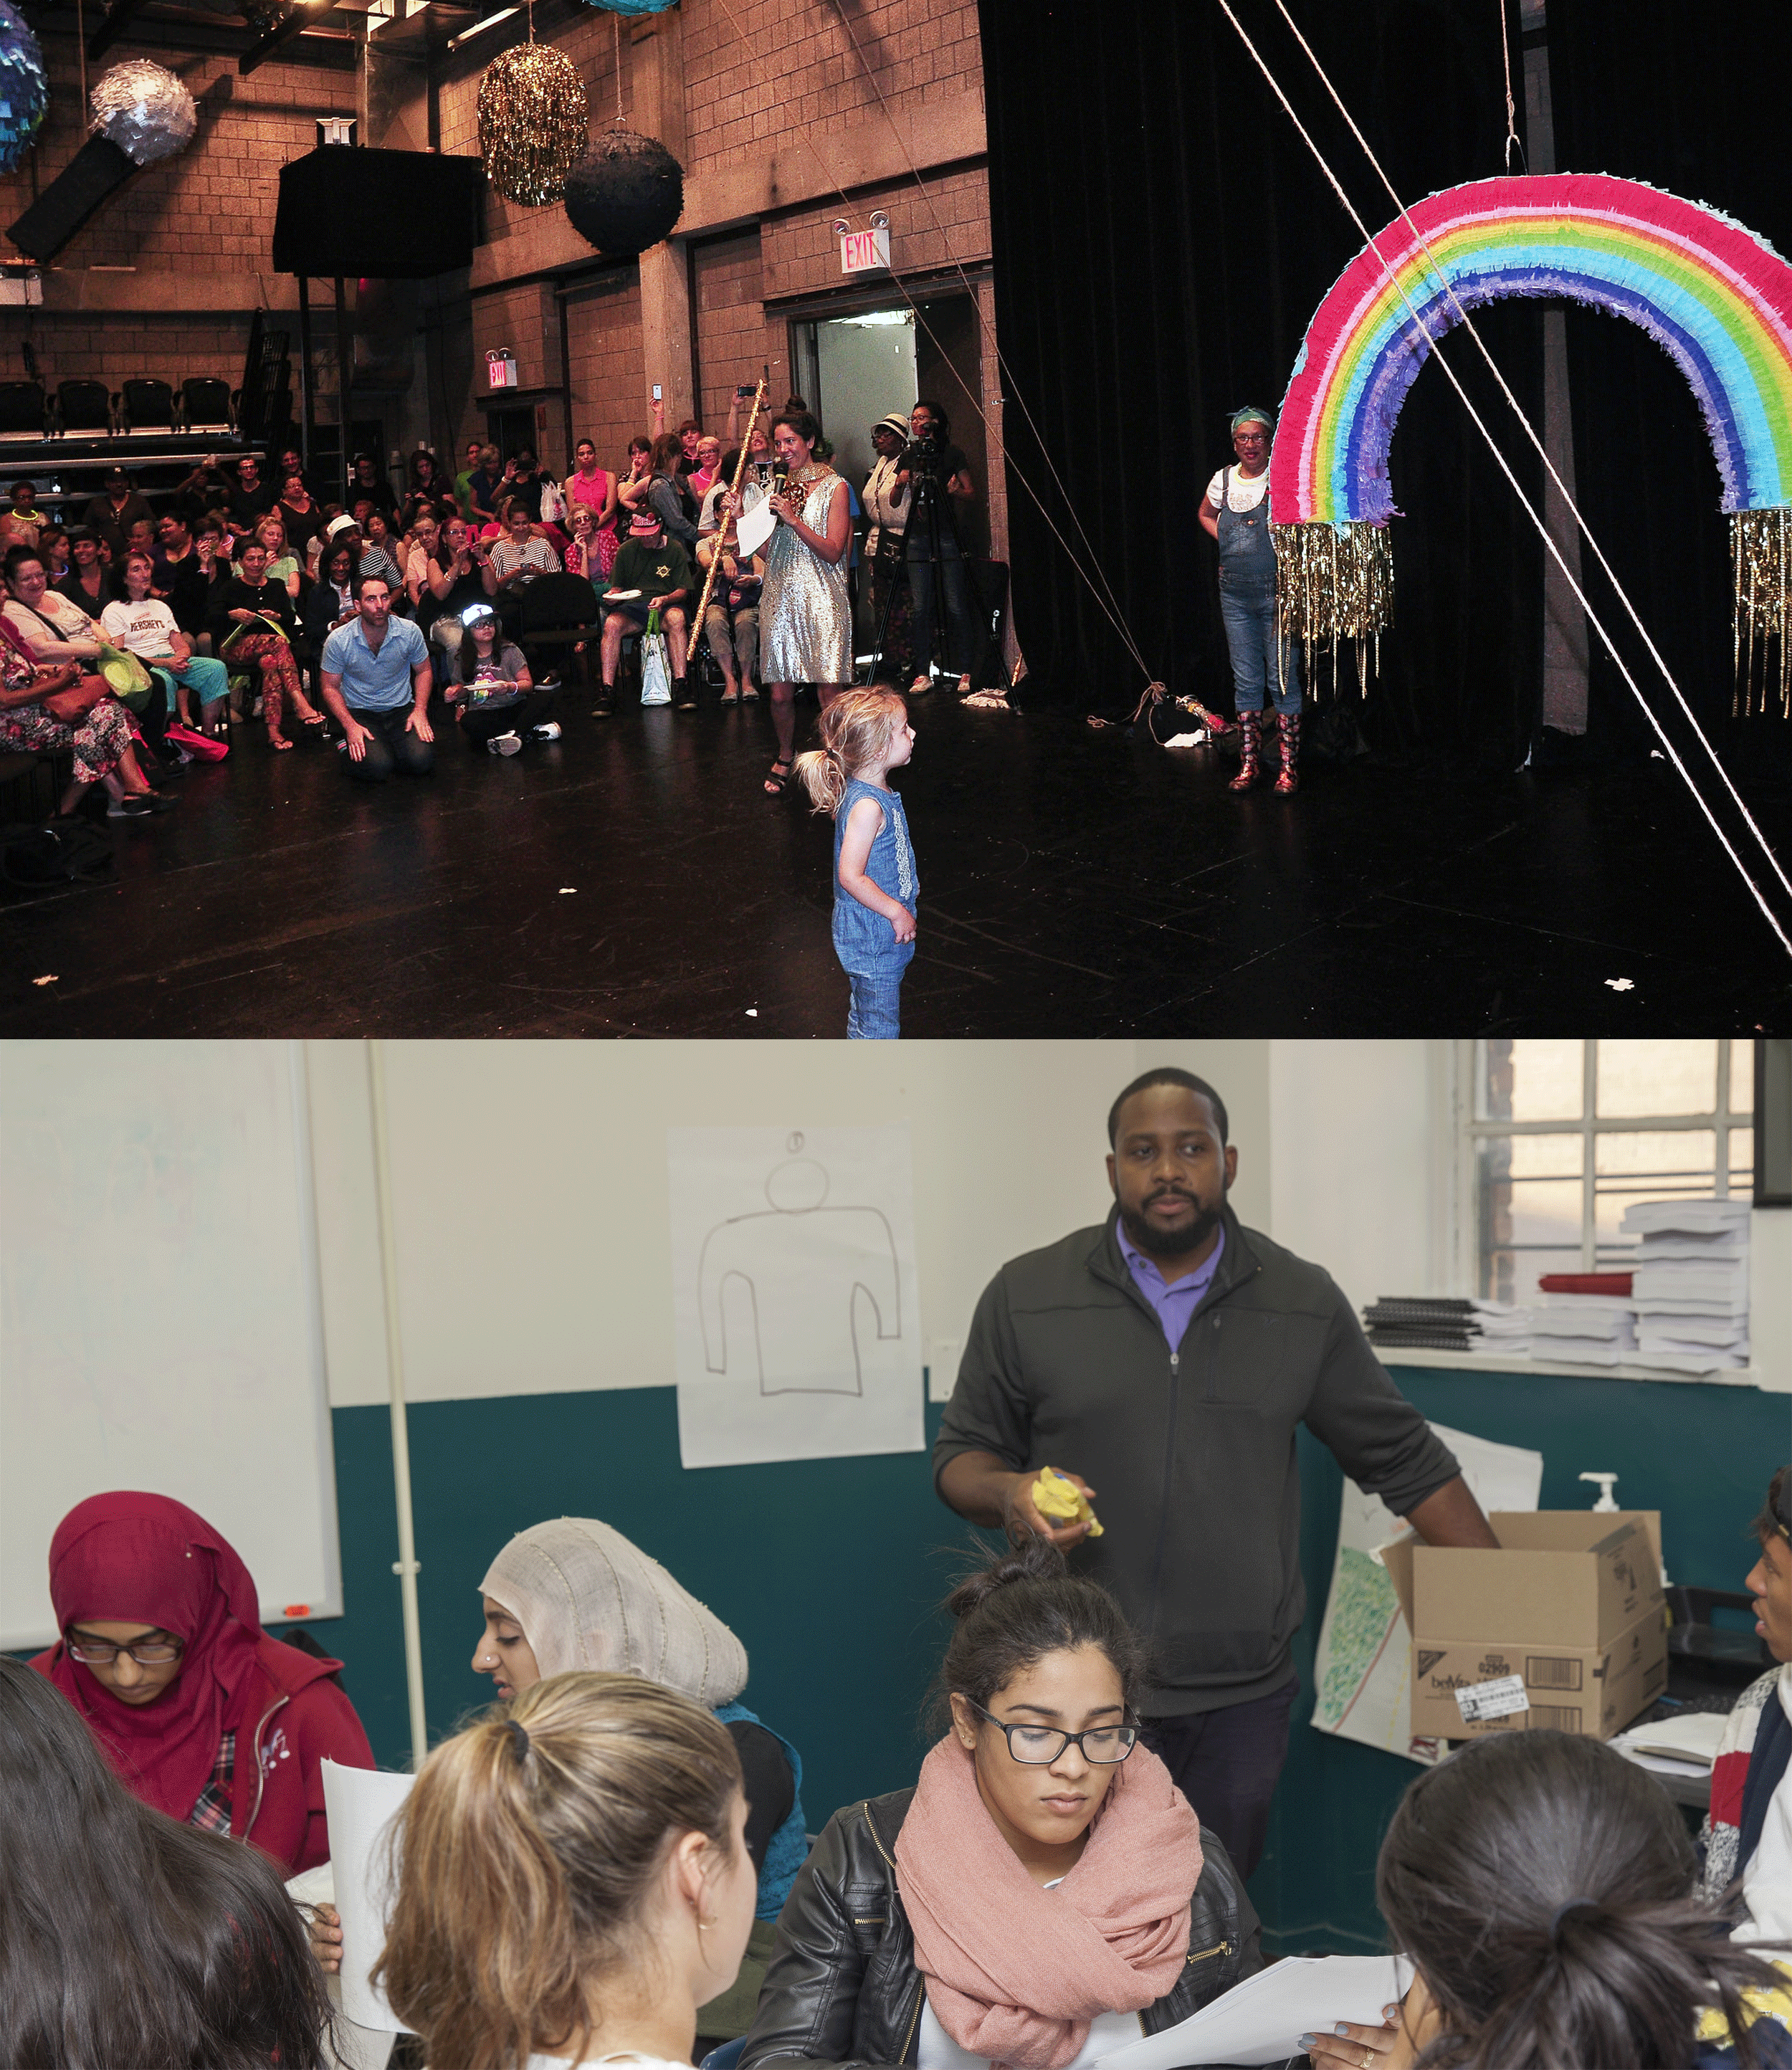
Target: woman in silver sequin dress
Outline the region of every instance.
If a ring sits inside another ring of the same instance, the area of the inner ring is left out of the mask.
[[[779,795],[790,782],[794,742],[793,689],[797,683],[815,683],[824,709],[852,681],[852,619],[848,585],[851,530],[848,496],[841,478],[812,457],[821,427],[810,413],[798,411],[777,418],[773,429],[775,452],[789,469],[789,488],[772,502],[780,520],[767,545],[759,624],[761,679],[767,686],[779,753],[764,785],[768,795]]]

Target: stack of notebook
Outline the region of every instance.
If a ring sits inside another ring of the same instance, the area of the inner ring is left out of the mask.
[[[1539,1306],[1532,1311],[1532,1347],[1533,1358],[1602,1367],[1614,1367],[1634,1356],[1637,1349],[1633,1302],[1614,1294],[1540,1291]]]
[[[1747,1201],[1705,1200],[1636,1203],[1625,1210],[1623,1230],[1639,1236],[1633,1282],[1639,1356],[1647,1363],[1678,1371],[1703,1372],[1745,1367],[1749,1363],[1748,1253],[1750,1208]]]
[[[1370,1343],[1382,1348],[1432,1349],[1494,1353],[1522,1358],[1529,1353],[1528,1311],[1508,1304],[1477,1299],[1421,1297],[1384,1297],[1361,1311]]]

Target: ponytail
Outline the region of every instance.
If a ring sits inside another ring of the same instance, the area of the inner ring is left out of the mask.
[[[1551,1730],[1472,1741],[1449,1762],[1418,1778],[1397,1809],[1377,1862],[1377,1898],[1393,1940],[1415,1962],[1442,2015],[1444,2031],[1421,2062],[1470,2070],[1685,2070],[1701,2011],[1712,2007],[1728,2019],[1740,2070],[1752,2070],[1760,2058],[1746,2027],[1743,1991],[1784,1980],[1755,1953],[1724,1938],[1720,1918],[1692,1896],[1696,1859],[1677,1810],[1650,1778],[1601,1743]]]
[[[668,1839],[698,1831],[726,1857],[732,1850],[731,1811],[743,1780],[733,1741],[710,1713],[677,1693],[633,1675],[578,1672],[551,1676],[485,1714],[428,1757],[394,1831],[400,1879],[384,1953],[374,1972],[398,2016],[421,2036],[431,2070],[524,2070],[532,2052],[578,2041],[592,2026],[592,1986],[604,1969],[634,1956]]]
[[[837,816],[849,780],[866,767],[879,766],[887,757],[894,733],[906,722],[906,709],[898,693],[888,684],[874,684],[845,691],[831,702],[820,718],[822,747],[797,756],[792,773],[801,783],[816,812]]]

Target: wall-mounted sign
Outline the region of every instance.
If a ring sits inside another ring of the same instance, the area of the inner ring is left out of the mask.
[[[493,390],[516,387],[519,385],[518,362],[508,349],[494,349],[486,352],[489,387]]]
[[[837,222],[834,227],[841,238],[842,272],[846,275],[871,270],[890,270],[891,264],[889,219],[880,211],[872,216],[869,230],[853,231],[844,222]]]

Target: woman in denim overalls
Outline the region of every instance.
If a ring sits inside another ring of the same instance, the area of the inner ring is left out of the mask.
[[[1217,475],[1198,513],[1201,525],[1218,544],[1220,601],[1234,676],[1242,752],[1240,771],[1229,787],[1241,792],[1259,780],[1266,689],[1273,699],[1272,725],[1279,726],[1283,765],[1274,788],[1284,796],[1297,789],[1301,702],[1298,649],[1278,638],[1275,555],[1270,534],[1267,471],[1273,423],[1266,411],[1247,407],[1234,415],[1230,427],[1239,464]]]

